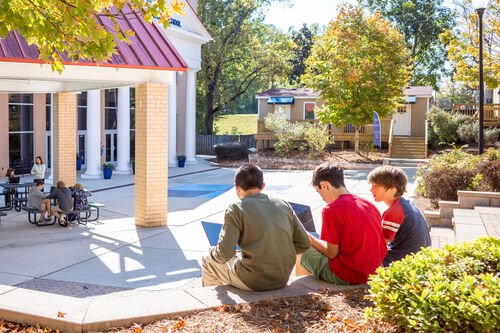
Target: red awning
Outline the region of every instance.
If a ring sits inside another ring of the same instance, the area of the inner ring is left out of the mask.
[[[187,64],[167,38],[161,28],[155,23],[148,23],[143,19],[142,14],[137,11],[133,11],[127,4],[123,10],[124,15],[120,16],[117,21],[121,29],[125,30],[128,29],[134,31],[135,35],[130,38],[131,43],[117,42],[117,47],[116,52],[109,61],[100,64],[91,61],[81,60],[75,63],[71,61],[66,57],[62,56],[64,65],[97,66],[123,68],[150,69],[162,70],[183,71],[187,70]],[[38,48],[34,45],[28,45],[24,37],[13,30],[5,39],[0,37],[0,62],[45,63],[39,57],[39,53]],[[106,27],[109,31],[113,31],[113,24],[109,18],[102,16],[98,18],[100,24]]]

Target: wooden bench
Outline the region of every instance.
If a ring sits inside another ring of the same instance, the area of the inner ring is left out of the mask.
[[[30,223],[35,225],[38,227],[46,226],[55,224],[56,220],[54,216],[53,220],[52,222],[52,218],[48,221],[45,220],[44,223],[39,223],[39,219],[37,218],[37,214],[41,214],[42,212],[41,210],[36,208],[22,207],[22,210],[28,212],[28,219]]]

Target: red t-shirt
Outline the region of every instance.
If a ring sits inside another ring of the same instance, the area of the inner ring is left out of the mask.
[[[336,200],[325,207],[322,212],[322,226],[321,239],[333,244],[339,245],[339,254],[334,259],[330,259],[329,266],[333,273],[341,279],[352,284],[362,284],[368,282],[368,275],[372,274],[382,263],[387,251],[387,247],[382,230],[381,217],[377,208],[369,201],[351,194],[340,195]]]

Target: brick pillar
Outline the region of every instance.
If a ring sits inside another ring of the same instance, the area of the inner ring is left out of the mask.
[[[167,225],[168,153],[168,88],[166,84],[144,83],[136,86],[136,132],[135,143],[136,147],[135,166],[135,222],[137,226],[150,227]]]
[[[0,179],[5,176],[7,169],[9,166],[9,123],[8,100],[8,93],[0,93]]]
[[[77,116],[76,95],[73,93],[55,93],[53,100],[54,105],[53,108],[53,152],[54,156],[53,160],[54,166],[54,170],[53,175],[55,183],[60,180],[64,181],[67,186],[73,186],[76,181],[76,145],[77,123]]]
[[[48,161],[44,161],[46,154],[46,94],[37,93],[39,94],[34,94],[34,156],[33,160],[35,160],[36,156],[41,156],[46,166],[48,165]]]

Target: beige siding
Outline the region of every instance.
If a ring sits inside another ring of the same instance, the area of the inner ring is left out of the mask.
[[[412,105],[411,110],[411,137],[425,137],[425,124],[427,107],[428,99],[426,98],[417,98],[416,103]]]
[[[304,104],[308,102],[316,102],[316,107],[322,106],[322,102],[317,100],[313,98],[307,99],[295,99],[295,103],[291,105],[290,111],[291,119],[292,121],[297,120],[304,120]],[[275,105],[271,104],[267,104],[267,98],[259,99],[259,120],[264,120],[267,115],[274,112]]]

